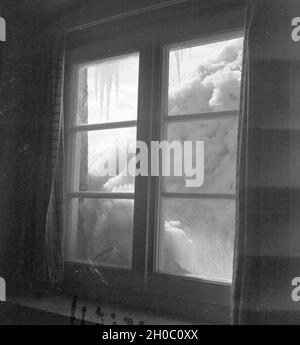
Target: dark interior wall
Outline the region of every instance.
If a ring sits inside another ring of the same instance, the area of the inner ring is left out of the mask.
[[[1,147],[0,158],[0,275],[6,279],[8,286],[8,290],[11,294],[15,287],[21,287],[22,275],[22,267],[24,252],[32,248],[24,248],[24,237],[26,233],[21,230],[33,226],[35,213],[35,191],[38,161],[37,156],[40,135],[38,118],[40,115],[36,110],[39,100],[34,88],[37,76],[33,74],[33,53],[37,47],[35,42],[39,32],[39,25],[37,19],[30,14],[27,1],[22,2],[14,0],[3,0],[0,6],[0,16],[6,19],[7,31],[7,42],[0,42],[1,57],[0,72],[0,143]]]
[[[0,265],[7,270],[8,266],[11,262],[11,258],[16,248],[16,244],[13,240],[13,234],[17,231],[19,219],[18,206],[23,187],[22,183],[18,183],[17,174],[21,157],[27,154],[29,147],[23,145],[22,140],[19,135],[19,130],[27,119],[25,119],[25,91],[27,87],[26,81],[29,71],[30,41],[30,28],[27,21],[22,4],[18,1],[11,0],[7,1],[1,1],[0,8],[0,16],[6,19],[7,29],[7,42],[0,42],[0,145],[1,149],[0,154],[0,191],[1,195],[0,200]]]
[[[68,27],[107,17],[139,8],[165,2],[161,0],[100,0],[65,0],[61,2],[59,7],[57,2],[59,1],[51,0],[47,2],[53,4],[46,8],[40,8],[40,19],[43,18],[41,24],[44,29],[51,27],[54,31],[59,29]],[[35,6],[32,1],[33,6]]]
[[[39,6],[40,11],[38,16],[40,20],[40,29],[53,31],[53,32],[70,28],[82,25],[99,20],[100,19],[107,18],[121,14],[156,5],[171,4],[178,4],[181,2],[188,2],[192,8],[194,5],[199,11],[200,7],[204,12],[209,8],[220,7],[222,6],[227,7],[239,5],[242,6],[245,4],[245,0],[211,0],[207,1],[191,0],[124,0],[63,0],[60,6],[50,6],[47,12],[44,7]],[[33,8],[34,4],[33,0],[27,0],[29,7]],[[49,0],[48,3],[57,3],[58,0]],[[180,13],[178,18],[180,19]]]

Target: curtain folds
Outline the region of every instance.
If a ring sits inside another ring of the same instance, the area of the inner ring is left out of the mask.
[[[56,44],[54,51],[53,64],[52,93],[51,126],[51,135],[49,167],[50,174],[49,179],[51,179],[50,186],[51,186],[48,204],[46,216],[45,239],[45,267],[44,271],[46,275],[46,279],[52,284],[63,281],[63,252],[64,208],[65,203],[64,168],[65,155],[64,134],[64,117],[63,100],[64,78],[64,50],[63,41],[59,40]]]
[[[245,22],[244,41],[243,64],[243,69],[241,91],[241,109],[239,121],[238,151],[237,155],[238,159],[237,170],[237,192],[236,231],[235,247],[234,260],[233,289],[233,299],[232,322],[237,325],[241,320],[241,312],[244,306],[244,296],[246,292],[245,273],[245,269],[247,265],[247,242],[248,237],[247,228],[247,172],[248,158],[247,160],[248,144],[249,112],[249,73],[251,60],[250,51],[250,37],[255,10],[256,0],[250,0],[246,10]]]
[[[47,38],[35,43],[32,55],[31,72],[31,85],[35,85],[31,92],[32,102],[30,106],[34,128],[35,138],[34,143],[35,151],[32,157],[30,174],[33,180],[28,188],[24,219],[19,240],[18,262],[21,267],[25,289],[34,290],[51,286],[61,282],[63,278],[63,223],[65,191],[64,182],[64,114],[63,109],[64,67],[64,37]]]

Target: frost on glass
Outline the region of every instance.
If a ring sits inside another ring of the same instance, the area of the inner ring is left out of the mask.
[[[111,266],[127,268],[131,268],[132,254],[133,222],[133,214],[134,200],[122,200],[110,199],[108,200],[90,199],[73,200],[73,225],[77,230],[77,237],[76,260],[84,262],[88,260],[96,265]]]
[[[172,123],[167,126],[167,138],[169,142],[176,141],[180,141],[183,145],[185,141],[204,141],[204,181],[203,186],[190,188],[186,187],[186,182],[189,178],[183,175],[179,177],[173,175],[169,177],[165,178],[165,191],[172,193],[201,193],[234,194],[236,186],[236,163],[237,141],[237,132],[238,118],[232,118],[228,119],[214,119],[189,122]],[[195,162],[196,152],[195,147],[192,151],[188,152],[191,161]]]
[[[179,115],[203,113],[220,111],[235,110],[239,109],[240,89],[242,62],[243,38],[238,38],[229,40],[202,45],[195,45],[187,47],[171,49],[169,53],[169,70],[168,115]]]
[[[93,64],[84,65],[79,69],[78,90],[77,124],[92,124],[132,120],[136,120],[137,116],[138,94],[139,53],[132,54],[104,60]],[[83,108],[82,103],[84,103],[86,110],[82,111]]]
[[[135,154],[128,154],[127,159],[121,166],[119,163],[119,154],[126,150],[129,146],[134,150],[136,146],[136,128],[123,128],[119,129],[113,129],[97,131],[81,132],[77,133],[76,163],[80,168],[79,179],[75,180],[75,190],[86,191],[119,192],[134,192],[134,177],[127,172],[127,168],[128,164]],[[108,164],[115,164],[115,169],[109,176]],[[103,167],[108,171],[104,177]]]
[[[234,244],[235,205],[235,201],[211,200],[207,201],[186,199],[164,199],[162,202],[162,215],[161,232],[158,246],[159,250],[158,255],[158,271],[162,273],[180,276],[197,278],[206,280],[230,282],[232,278],[233,248]]]

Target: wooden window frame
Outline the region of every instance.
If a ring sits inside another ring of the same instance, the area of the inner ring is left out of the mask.
[[[70,293],[87,295],[91,297],[130,304],[138,307],[149,308],[172,313],[179,313],[189,319],[203,318],[225,323],[229,322],[229,313],[231,301],[231,288],[230,284],[173,276],[155,272],[154,262],[155,258],[154,251],[156,238],[157,202],[159,179],[155,177],[145,177],[137,176],[135,184],[135,193],[132,270],[104,267],[100,269],[109,282],[110,288],[105,287],[88,269],[83,263],[66,262],[66,291]],[[132,52],[139,52],[140,63],[139,72],[138,112],[137,125],[137,140],[142,140],[149,145],[152,140],[160,140],[163,121],[183,121],[205,118],[205,114],[166,117],[162,117],[165,99],[163,90],[166,79],[166,75],[162,72],[166,62],[165,53],[165,47],[181,42],[196,40],[209,40],[213,37],[223,37],[227,35],[242,35],[243,18],[227,12],[228,20],[214,26],[209,17],[205,15],[201,20],[190,15],[185,18],[181,27],[185,30],[179,30],[177,22],[168,14],[169,19],[155,27],[154,23],[141,26],[130,25],[127,30],[114,30],[108,35],[99,35],[93,44],[87,45],[81,44],[77,47],[68,49],[66,61],[67,65],[65,97],[66,119],[67,167],[72,166],[72,146],[69,139],[70,133],[73,129],[70,120],[74,114],[71,99],[76,91],[76,82],[74,78],[76,66],[85,62],[121,55]],[[67,196],[72,197],[79,197],[83,194],[70,192],[70,171],[67,171]],[[222,10],[210,14],[217,23],[222,16]],[[106,128],[106,124],[100,125],[82,125],[92,128]],[[228,116],[230,112],[224,112],[215,115],[219,117]],[[97,197],[96,193],[86,193],[90,197]],[[70,233],[70,229],[66,228],[66,240]],[[237,8],[236,13],[241,14],[242,10]],[[67,215],[71,211],[68,202]],[[232,15],[234,20],[230,21]]]

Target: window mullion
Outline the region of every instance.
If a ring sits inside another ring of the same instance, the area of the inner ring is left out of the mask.
[[[135,120],[131,120],[133,121],[112,122],[108,123],[90,124],[81,125],[77,125],[72,129],[77,132],[84,131],[93,131],[100,130],[119,129],[125,128],[136,127],[137,125],[137,121]]]
[[[179,122],[188,122],[204,120],[223,119],[225,119],[239,116],[239,110],[231,110],[233,111],[215,112],[201,113],[197,114],[181,115],[168,115],[163,118],[164,122],[168,124],[168,123]]]
[[[68,195],[69,198],[80,198],[99,199],[119,199],[121,200],[134,199],[134,193],[117,193],[113,192],[109,193],[101,192],[72,192],[68,193]]]
[[[146,288],[148,276],[148,253],[152,251],[149,238],[150,234],[150,216],[151,210],[149,210],[151,202],[150,195],[153,187],[151,176],[137,176],[135,180],[135,201],[134,224],[133,247],[133,259],[132,266],[135,283],[135,286],[143,290]],[[149,149],[151,144],[153,127],[153,123],[156,123],[156,117],[157,113],[155,108],[156,104],[155,98],[156,96],[156,86],[155,81],[157,70],[156,48],[154,42],[153,30],[150,30],[147,34],[148,42],[146,39],[140,51],[140,68],[139,91],[138,116],[137,127],[137,140],[145,142]],[[148,169],[151,167],[149,163]]]
[[[161,195],[162,198],[182,199],[235,199],[237,195],[233,194],[228,194],[212,193],[206,194],[208,193],[174,193],[162,192]]]

